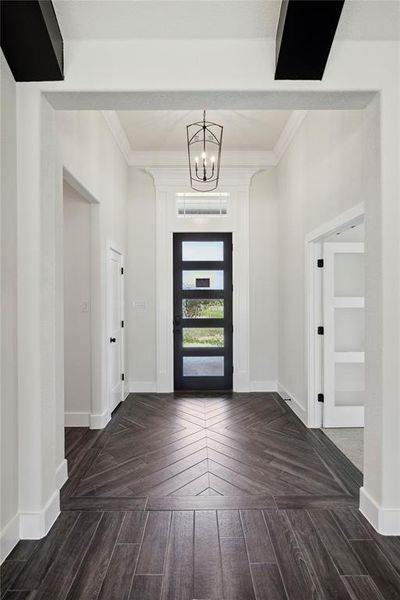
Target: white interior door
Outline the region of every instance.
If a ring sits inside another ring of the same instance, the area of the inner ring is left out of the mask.
[[[364,427],[364,397],[365,393],[364,360],[364,308],[365,302],[364,293],[364,243],[351,243],[325,243],[323,248],[324,256],[323,283],[323,313],[324,333],[323,356],[323,380],[324,390],[323,427]]]
[[[116,251],[110,248],[108,259],[108,325],[109,337],[108,344],[109,348],[108,357],[108,383],[109,405],[111,412],[123,399],[123,394],[124,390],[123,381],[123,316],[122,255]]]

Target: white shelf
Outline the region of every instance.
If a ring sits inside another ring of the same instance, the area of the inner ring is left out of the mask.
[[[365,297],[333,297],[333,304],[335,308],[365,308]]]
[[[365,352],[356,352],[348,351],[346,352],[334,352],[334,359],[335,363],[365,363]]]

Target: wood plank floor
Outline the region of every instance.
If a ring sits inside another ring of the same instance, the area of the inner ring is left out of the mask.
[[[116,412],[105,430],[96,432],[83,428],[66,429],[66,449],[70,477],[62,491],[62,513],[46,538],[39,541],[21,541],[2,566],[1,599],[14,600],[248,600],[389,600],[400,599],[400,538],[379,536],[357,510],[361,474],[322,433],[305,429],[277,394],[134,394]]]

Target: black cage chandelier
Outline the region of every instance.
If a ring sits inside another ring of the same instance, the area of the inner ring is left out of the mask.
[[[195,191],[204,192],[209,192],[215,190],[218,186],[220,170],[220,166],[223,126],[212,122],[206,121],[206,112],[204,109],[203,114],[203,120],[187,125],[187,139],[190,179],[191,186]]]

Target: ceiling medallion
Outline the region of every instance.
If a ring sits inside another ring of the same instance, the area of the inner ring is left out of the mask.
[[[206,112],[204,109],[203,114],[203,120],[187,125],[187,140],[190,180],[191,187],[196,191],[203,192],[208,192],[217,189],[219,181],[223,126],[212,122],[206,121]]]

